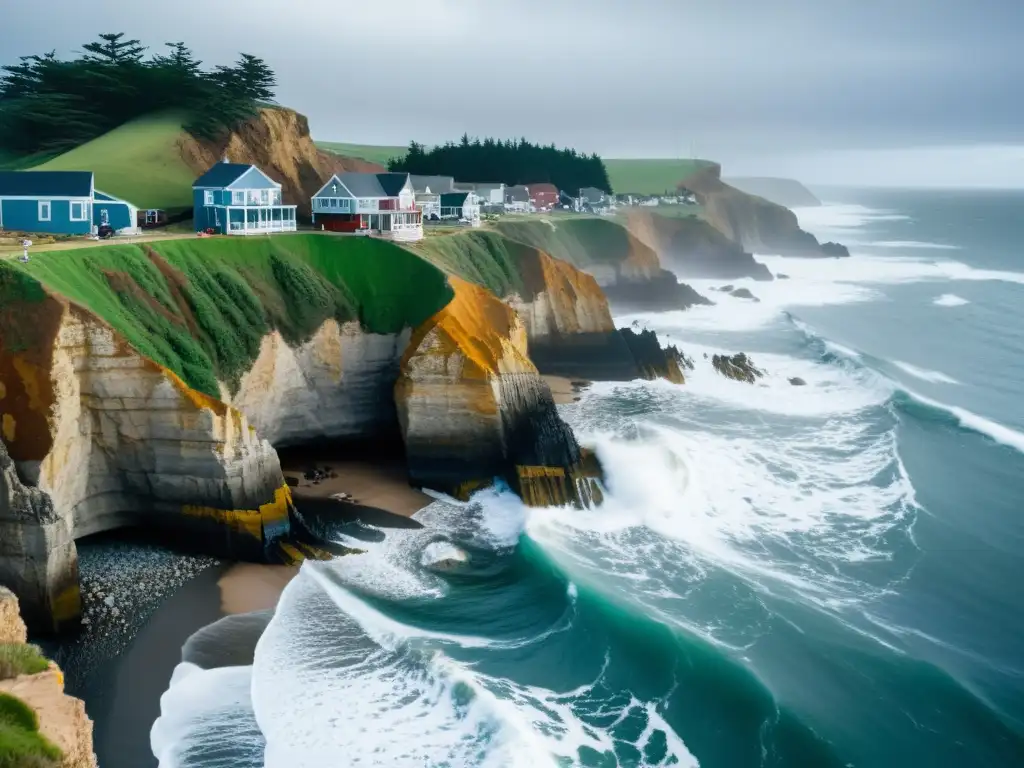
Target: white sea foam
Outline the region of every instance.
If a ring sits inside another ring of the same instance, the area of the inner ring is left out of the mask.
[[[955,385],[960,383],[955,379],[941,372],[922,368],[913,365],[902,361],[893,361],[893,365],[908,374],[916,378],[932,383],[941,383]]]
[[[954,294],[944,294],[933,300],[933,304],[944,307],[956,307],[966,305],[970,303],[968,300]]]
[[[519,642],[424,630],[396,620],[368,600],[362,589],[368,584],[377,592],[376,578],[366,582],[345,561],[382,559],[415,570],[418,559],[389,557],[387,549],[414,550],[409,540],[416,536],[424,549],[435,545],[441,526],[480,546],[503,547],[519,539],[526,513],[515,495],[494,490],[478,494],[468,506],[432,505],[416,516],[426,527],[420,531],[387,539],[364,555],[321,564],[308,562],[285,590],[274,618],[257,647],[252,689],[255,713],[267,740],[266,767],[298,768],[374,765],[553,766],[576,760],[582,747],[606,754],[617,745],[610,730],[583,721],[575,710],[598,682],[573,691],[559,692],[486,675],[453,658],[453,649],[476,648],[499,652],[537,642],[569,626],[564,622]],[[673,765],[698,765],[658,713],[654,703],[632,700],[620,715],[642,715],[645,726],[638,748],[660,730]],[[575,587],[569,584],[570,601],[575,602]]]
[[[1024,433],[958,406],[947,404],[921,395],[908,389],[903,389],[910,397],[925,405],[945,412],[955,417],[960,425],[966,429],[985,435],[998,443],[1016,449],[1024,454]]]
[[[959,246],[948,244],[914,241],[887,240],[889,241],[874,241],[867,244],[869,246],[881,248],[907,249],[946,250],[959,250]]]
[[[160,705],[161,713],[151,729],[151,749],[161,768],[258,768],[263,765],[263,739],[256,725],[250,699],[251,667],[231,667],[206,670],[189,663],[181,663],[175,668],[168,690],[161,696]]]
[[[813,233],[821,239],[858,233],[864,226],[873,222],[906,220],[910,217],[895,211],[876,209],[854,204],[827,204],[822,206],[808,207],[798,207],[793,209],[802,228]]]

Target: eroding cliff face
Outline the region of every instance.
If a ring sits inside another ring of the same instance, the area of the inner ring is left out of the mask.
[[[774,278],[767,267],[759,262],[738,243],[728,238],[703,219],[696,217],[677,217],[661,216],[648,210],[634,209],[627,212],[627,225],[630,232],[657,252],[665,265],[681,277],[736,279],[743,277],[751,277],[757,280],[770,280]]]
[[[837,254],[823,252],[822,247],[814,236],[800,228],[796,215],[789,209],[760,197],[748,194],[725,184],[721,179],[721,166],[712,164],[681,182],[681,186],[693,191],[703,207],[703,215],[715,228],[748,251],[755,253],[815,257]]]
[[[398,334],[374,334],[363,331],[357,322],[340,323],[329,318],[307,343],[290,347],[277,330],[263,338],[257,359],[242,379],[236,395],[224,397],[246,416],[259,435],[277,446],[323,439],[363,439],[383,434],[397,434],[398,424],[393,393],[394,383],[398,377],[401,357],[408,343],[410,328]]]
[[[257,435],[241,411],[187,387],[176,375],[134,352],[115,332],[87,312],[49,297],[41,314],[57,313],[59,320],[52,338],[44,342],[46,353],[30,362],[3,345],[0,354],[0,409],[6,447],[16,467],[3,472],[0,524],[4,533],[0,553],[0,581],[13,587],[22,597],[26,618],[41,629],[56,629],[78,618],[80,607],[74,539],[124,525],[141,524],[193,538],[214,554],[243,558],[261,558],[268,543],[287,532],[291,500],[274,449]]]
[[[93,726],[85,710],[84,702],[64,693],[64,678],[59,668],[52,662],[48,670],[35,674],[27,674],[0,681],[0,692],[13,696],[32,708],[39,720],[39,733],[61,750],[60,768],[96,768],[97,762],[93,749]],[[0,587],[0,643],[25,643],[26,627],[19,614],[18,600],[10,590]]]
[[[307,117],[292,110],[283,108],[265,108],[254,118],[242,124],[220,141],[201,140],[185,135],[179,142],[179,149],[185,161],[198,176],[226,156],[231,162],[256,164],[282,185],[286,203],[296,204],[300,215],[307,217],[311,214],[310,199],[334,173],[345,171],[374,172],[384,170],[381,166],[359,159],[345,157],[317,149],[310,134]]]
[[[584,502],[589,484],[581,450],[568,426],[559,417],[550,392],[527,355],[527,330],[515,311],[482,288],[452,276],[455,297],[450,304],[414,331],[402,362],[395,393],[411,476],[415,482],[465,499],[474,489],[490,484],[496,477],[504,478],[529,504]]]

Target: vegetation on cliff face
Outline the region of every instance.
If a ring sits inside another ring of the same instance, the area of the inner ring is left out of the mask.
[[[0,692],[0,768],[56,768],[62,756],[61,750],[39,733],[39,720],[34,710],[16,697]]]
[[[660,267],[657,254],[649,247],[635,238],[621,225],[611,220],[594,217],[574,217],[561,219],[517,219],[498,222],[494,227],[505,236],[537,248],[584,270],[597,265],[616,267],[628,263],[657,272]]]
[[[93,312],[120,333],[135,350],[177,374],[192,388],[218,398],[220,381],[233,388],[258,354],[261,338],[274,328],[291,344],[306,341],[329,317],[341,322],[358,321],[365,331],[386,334],[417,326],[448,303],[452,293],[442,272],[411,253],[384,241],[311,235],[270,238],[171,240],[150,246],[116,245],[41,254],[27,264],[8,262],[0,265],[0,291],[23,299],[42,295],[31,279]],[[5,339],[18,336],[19,318],[7,316],[2,330]]]
[[[1,643],[0,648],[0,680],[12,678],[24,674],[35,674],[45,671],[50,664],[37,646],[24,643]]]

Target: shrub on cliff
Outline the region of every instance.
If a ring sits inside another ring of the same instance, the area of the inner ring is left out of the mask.
[[[61,750],[39,733],[38,718],[34,710],[16,697],[6,694],[0,693],[0,768],[58,768],[62,755]]]
[[[23,674],[35,674],[45,671],[48,667],[49,663],[37,646],[23,643],[2,643],[0,647],[0,681],[16,677]]]

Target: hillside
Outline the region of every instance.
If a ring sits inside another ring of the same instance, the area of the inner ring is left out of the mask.
[[[791,208],[796,207],[816,207],[821,205],[821,201],[808,189],[798,181],[792,179],[769,177],[742,177],[723,179],[724,183],[749,194],[761,197],[779,205]]]
[[[317,147],[331,153],[385,166],[392,157],[403,156],[406,152],[407,147],[397,146],[356,144],[337,142],[316,141]]]
[[[307,118],[289,109],[268,108],[219,140],[199,140],[184,131],[180,114],[168,113],[147,116],[125,124],[102,136],[37,166],[37,170],[92,170],[96,175],[97,188],[128,201],[141,208],[164,208],[172,214],[192,209],[192,182],[211,165],[226,156],[232,161],[255,163],[283,185],[285,201],[299,205],[299,214],[308,217],[310,210],[309,199],[333,173],[348,170],[379,170],[379,165],[318,150],[310,138]]]
[[[162,208],[172,212],[192,207],[191,183],[197,177],[181,155],[180,144],[188,137],[182,128],[182,116],[175,113],[160,113],[135,120],[38,166],[35,170],[93,170],[97,188],[127,200],[141,208]]]

